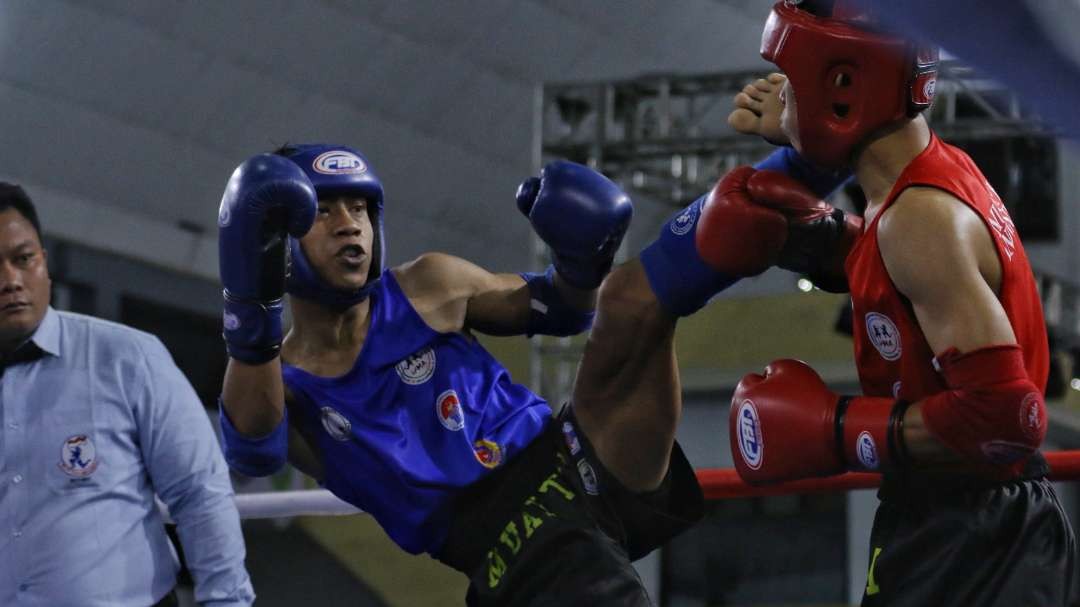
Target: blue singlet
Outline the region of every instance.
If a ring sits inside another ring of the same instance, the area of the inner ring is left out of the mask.
[[[371,295],[371,320],[365,342],[351,371],[335,379],[315,376],[293,366],[283,363],[284,380],[296,399],[289,416],[314,443],[325,467],[324,486],[340,498],[370,513],[397,544],[411,553],[436,552],[443,544],[451,515],[452,500],[458,492],[516,456],[543,430],[552,414],[545,401],[521,385],[513,383],[506,369],[475,340],[460,333],[438,333],[423,321],[406,298],[392,273],[388,269]]]

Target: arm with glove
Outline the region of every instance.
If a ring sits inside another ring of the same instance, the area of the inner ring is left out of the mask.
[[[729,416],[730,443],[737,471],[751,485],[838,474],[850,470],[878,472],[891,467],[932,466],[942,464],[1013,470],[1037,449],[1047,432],[1043,395],[1027,375],[1022,353],[1006,314],[994,290],[994,264],[999,263],[985,227],[966,206],[943,192],[926,187],[906,190],[877,225],[882,258],[893,283],[910,302],[918,324],[936,356],[935,362],[947,389],[910,403],[893,398],[866,396],[845,397],[831,392],[813,369],[798,360],[777,360],[761,374],[746,375],[735,390]]]
[[[611,269],[616,254],[633,216],[633,203],[619,186],[600,173],[583,165],[566,161],[556,161],[545,165],[539,176],[527,179],[519,186],[516,197],[518,208],[529,220],[540,239],[549,246],[553,263],[542,273],[521,273],[531,296],[526,334],[569,335],[579,333],[591,327],[596,303],[596,291]]]
[[[754,203],[777,212],[786,220],[786,236],[784,246],[777,261],[779,267],[808,276],[818,287],[831,292],[847,292],[848,288],[844,270],[844,261],[863,229],[863,218],[833,207],[800,182],[785,174],[769,170],[758,171],[748,180],[747,191]]]
[[[285,391],[278,357],[283,337],[282,318],[288,251],[287,236],[301,237],[312,227],[317,209],[316,192],[303,170],[289,159],[271,154],[261,154],[248,159],[234,171],[227,185],[219,211],[219,263],[224,292],[223,334],[230,359],[226,372],[221,400],[221,421],[226,459],[231,467],[247,476],[265,476],[273,473],[285,463],[287,456],[288,433],[285,404]]]
[[[629,225],[633,210],[629,197],[615,184],[601,174],[585,166],[565,161],[555,161],[545,166],[538,177],[529,178],[519,186],[516,198],[518,208],[529,220],[537,234],[550,247],[553,263],[543,273],[495,274],[460,258],[438,253],[425,255],[401,268],[398,277],[403,289],[428,323],[438,330],[453,331],[467,328],[494,335],[538,334],[568,336],[588,330],[593,320],[597,289],[611,268],[615,254]],[[441,311],[426,315],[428,309]]]

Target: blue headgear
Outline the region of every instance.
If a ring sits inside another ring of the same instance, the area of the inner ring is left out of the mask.
[[[355,291],[337,289],[326,283],[309,263],[298,239],[289,237],[291,266],[286,286],[288,294],[314,301],[334,309],[344,310],[365,299],[378,283],[385,258],[385,239],[383,235],[383,211],[384,195],[381,183],[364,157],[357,151],[346,146],[322,144],[288,145],[278,152],[301,167],[312,183],[319,199],[337,196],[357,196],[366,199],[374,231],[368,279],[363,287]]]

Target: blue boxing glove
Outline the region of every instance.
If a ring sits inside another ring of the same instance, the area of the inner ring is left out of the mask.
[[[520,185],[516,196],[518,207],[530,220],[537,234],[551,248],[555,269],[567,284],[580,289],[596,289],[611,268],[615,254],[630,223],[633,212],[632,201],[617,185],[601,174],[585,166],[567,161],[555,161],[546,165],[538,177],[529,178]]]
[[[248,159],[234,171],[227,185],[219,210],[219,260],[220,276],[224,286],[224,337],[229,355],[233,358],[249,364],[264,364],[277,356],[282,342],[282,308],[288,261],[288,234],[300,239],[312,227],[317,210],[317,198],[313,185],[300,167],[286,158],[271,154],[261,154]]]

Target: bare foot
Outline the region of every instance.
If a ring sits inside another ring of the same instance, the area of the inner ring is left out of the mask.
[[[789,145],[789,140],[780,127],[780,118],[783,107],[779,94],[786,80],[785,75],[778,73],[772,73],[745,86],[743,90],[733,98],[735,109],[729,114],[728,124],[737,131],[744,134],[758,135],[776,145]]]

